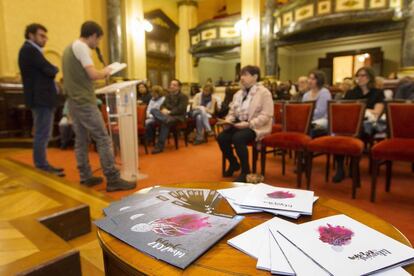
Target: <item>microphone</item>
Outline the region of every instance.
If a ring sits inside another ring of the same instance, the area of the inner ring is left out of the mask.
[[[95,50],[99,60],[104,66],[106,66],[105,62],[104,62],[102,54],[99,47],[96,47]]]

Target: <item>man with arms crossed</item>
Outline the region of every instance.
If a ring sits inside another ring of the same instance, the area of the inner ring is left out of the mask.
[[[25,32],[25,41],[19,52],[18,62],[22,78],[26,106],[31,109],[33,117],[34,134],[33,145],[33,158],[35,167],[62,177],[64,176],[63,169],[54,167],[49,164],[46,157],[46,152],[49,140],[52,130],[55,108],[57,104],[57,91],[54,79],[59,69],[47,61],[43,54],[43,48],[47,41],[47,29],[41,24],[34,23],[27,26]]]
[[[105,127],[102,115],[96,105],[96,97],[94,92],[93,81],[106,78],[110,75],[110,69],[107,67],[101,70],[96,69],[90,55],[90,49],[96,49],[103,35],[103,30],[96,22],[88,21],[82,24],[80,38],[68,46],[63,53],[63,62],[64,90],[68,97],[69,111],[73,121],[73,126],[75,134],[75,150],[78,168],[80,175],[81,184],[88,186],[96,185],[101,183],[103,179],[92,175],[88,156],[89,134],[96,144],[104,174],[107,180],[107,185],[106,190],[110,192],[118,190],[126,190],[136,188],[136,183],[130,183],[120,178],[119,170],[115,166],[111,140]]]

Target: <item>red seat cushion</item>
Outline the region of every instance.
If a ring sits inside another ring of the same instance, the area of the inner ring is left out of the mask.
[[[391,138],[393,139],[388,139],[380,142],[374,145],[371,151],[372,158],[375,160],[394,160],[403,161],[414,162],[414,139],[402,138]]]
[[[278,132],[265,137],[264,137],[262,141],[262,145],[269,147],[288,149],[295,150],[302,150],[304,149],[306,145],[311,139],[308,135],[302,133],[294,132]]]
[[[363,142],[359,139],[351,137],[345,136],[322,136],[324,137],[317,138],[311,141],[307,145],[307,150],[313,152],[325,153],[334,154],[354,156],[359,156],[362,154],[364,146]]]
[[[282,124],[273,124],[272,127],[272,133],[274,133],[281,132],[283,128],[282,129]]]

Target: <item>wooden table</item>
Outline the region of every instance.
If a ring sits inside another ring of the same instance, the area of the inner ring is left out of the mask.
[[[98,230],[98,238],[103,250],[105,269],[106,275],[139,275],[143,274],[154,275],[237,275],[270,275],[268,272],[256,269],[256,260],[228,245],[227,240],[242,233],[263,222],[273,217],[272,215],[265,213],[258,213],[246,215],[244,220],[235,228],[185,270],[180,269],[144,254],[103,231]],[[293,222],[301,223],[329,216],[343,213],[383,233],[392,238],[410,246],[410,243],[401,232],[392,225],[373,215],[362,210],[336,200],[324,198],[320,198],[315,204],[312,216],[304,216],[296,220],[289,220]],[[224,183],[213,183],[192,183],[169,185],[169,187],[186,188],[218,189],[236,187],[242,184]],[[414,264],[404,268],[411,273],[414,274]]]

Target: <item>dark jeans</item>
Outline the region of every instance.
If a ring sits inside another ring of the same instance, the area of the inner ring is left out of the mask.
[[[249,142],[253,141],[256,137],[256,133],[252,129],[248,128],[243,129],[239,129],[232,127],[225,130],[218,135],[217,139],[221,150],[227,160],[229,160],[230,164],[234,164],[238,162],[234,155],[233,150],[231,145],[233,144],[240,161],[242,172],[242,174],[246,174],[250,173],[250,170],[248,158],[248,150],[247,146]]]
[[[35,167],[41,169],[45,170],[49,168],[49,164],[47,160],[46,153],[47,148],[49,140],[51,136],[55,109],[48,107],[36,107],[32,108],[34,132],[33,149],[33,159]]]
[[[166,140],[168,136],[170,128],[178,123],[178,121],[175,117],[163,114],[160,110],[156,109],[152,109],[150,112],[154,117],[156,121],[160,124],[160,128],[158,140],[156,146],[158,148],[163,149],[165,145]],[[154,133],[155,133],[155,126],[154,124],[151,124],[147,125],[148,129],[146,130],[149,134]]]

